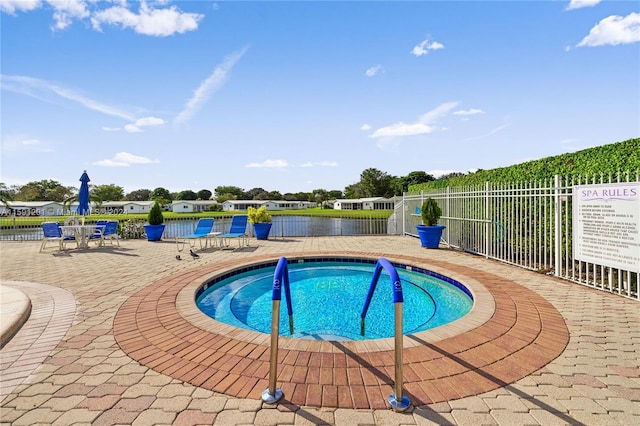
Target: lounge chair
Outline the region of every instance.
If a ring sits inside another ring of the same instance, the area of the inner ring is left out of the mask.
[[[233,215],[229,231],[225,233],[219,235],[221,248],[223,244],[228,247],[229,243],[228,239],[238,238],[238,247],[242,247],[244,245],[249,245],[248,236],[246,232],[246,228],[248,220],[248,215]]]
[[[116,242],[119,247],[119,237],[117,233],[118,225],[118,221],[107,221],[104,230],[103,237],[104,241],[103,244],[109,241],[113,246],[113,241],[117,241]]]
[[[195,248],[195,242],[198,241],[200,245],[200,248],[203,248],[203,240],[204,242],[204,248],[206,248],[209,240],[209,235],[212,231],[214,222],[214,218],[200,218],[197,223],[195,229],[193,233],[177,237],[176,238],[176,242],[178,251],[183,251],[185,244],[189,244],[190,248]]]
[[[78,242],[74,235],[70,233],[68,234],[63,231],[60,226],[57,222],[42,222],[42,228],[44,236],[42,242],[40,249],[41,253],[46,247],[47,243],[52,242],[57,243],[60,251],[64,249],[66,244],[70,242],[75,242],[77,249],[78,247]]]

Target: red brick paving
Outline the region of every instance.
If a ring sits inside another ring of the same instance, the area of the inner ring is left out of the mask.
[[[446,262],[397,255],[395,261],[428,269],[435,267],[457,275],[471,277],[482,284],[495,299],[495,312],[489,320],[473,329],[431,344],[418,336],[404,336],[405,342],[412,340],[420,344],[416,347],[405,347],[403,351],[403,378],[404,390],[416,406],[477,395],[512,383],[540,369],[561,354],[568,342],[568,330],[560,314],[542,297],[509,279],[471,268]],[[114,320],[114,334],[118,344],[128,355],[158,372],[201,387],[236,397],[259,398],[262,390],[268,388],[269,370],[269,349],[267,345],[254,344],[201,329],[182,316],[176,305],[177,294],[193,281],[200,279],[204,283],[213,273],[242,265],[247,261],[227,261],[161,279],[132,296],[121,306]],[[278,355],[278,384],[283,390],[287,401],[299,405],[350,408],[385,408],[386,398],[393,388],[394,350],[355,352],[350,345],[322,343],[322,351],[281,349]],[[97,420],[122,419],[119,405]],[[361,255],[360,253],[325,252],[311,254],[315,256]],[[256,256],[251,262],[277,260],[278,256]],[[196,412],[185,413],[180,422],[201,416]]]

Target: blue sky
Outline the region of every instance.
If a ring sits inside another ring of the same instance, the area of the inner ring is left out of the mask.
[[[117,184],[127,191],[163,187],[172,191],[210,189],[223,185],[291,192],[342,189],[359,181],[361,171],[372,167],[398,177],[419,170],[438,175],[446,172],[493,168],[640,137],[640,7],[638,1],[469,1],[375,2],[89,1],[0,0],[1,38],[1,181],[10,186],[49,178],[77,188],[82,171],[86,169],[94,185]]]

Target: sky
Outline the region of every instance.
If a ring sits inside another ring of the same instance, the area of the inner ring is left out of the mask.
[[[93,185],[119,185],[127,192],[162,187],[174,192],[230,186],[288,193],[341,189],[358,182],[363,171],[372,167],[398,178],[414,171],[442,174],[496,168],[640,137],[640,3],[636,1],[577,0],[531,1],[194,1],[0,0],[0,181],[8,186],[48,179],[79,188],[82,171],[86,169]]]

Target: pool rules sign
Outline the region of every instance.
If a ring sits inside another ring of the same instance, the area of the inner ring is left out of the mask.
[[[613,184],[579,185],[573,187],[573,251],[575,259],[582,261],[635,272],[640,272],[640,183],[615,183]]]

